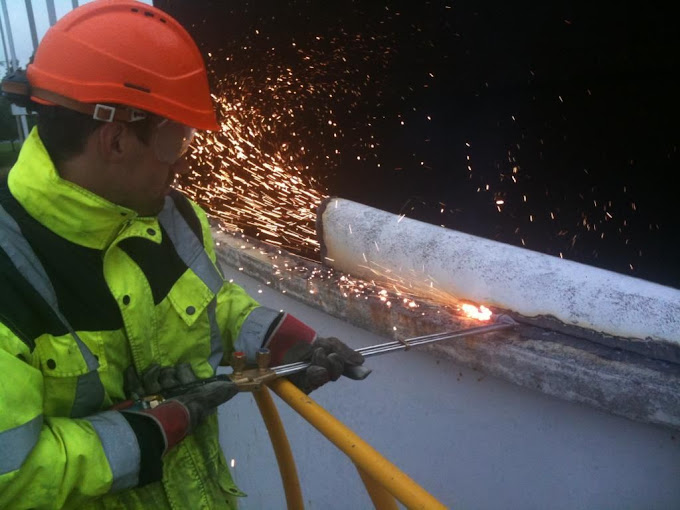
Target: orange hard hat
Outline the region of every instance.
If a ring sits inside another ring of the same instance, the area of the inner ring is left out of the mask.
[[[140,109],[198,129],[219,130],[210,93],[204,61],[193,39],[178,22],[159,9],[133,0],[97,0],[72,10],[47,31],[27,69],[33,101],[45,104],[56,104],[77,110],[94,112],[94,117],[100,120],[137,120]],[[129,118],[111,111],[110,104],[131,107]]]

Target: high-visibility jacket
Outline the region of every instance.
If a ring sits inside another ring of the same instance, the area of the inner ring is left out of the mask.
[[[159,217],[139,217],[134,211],[111,203],[72,183],[60,178],[35,128],[24,144],[20,154],[6,181],[0,184],[0,508],[146,508],[201,509],[234,508],[234,498],[243,495],[233,483],[218,441],[217,416],[212,416],[163,457],[163,480],[139,487],[141,449],[133,429],[119,412],[107,410],[124,399],[123,372],[132,364],[140,374],[153,362],[166,366],[188,361],[199,378],[212,377],[223,358],[238,348],[251,356],[284,321],[278,312],[261,306],[236,285],[225,282],[218,271],[208,220],[198,206],[177,192],[171,192]]]

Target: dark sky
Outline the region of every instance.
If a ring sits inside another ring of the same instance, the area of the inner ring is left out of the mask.
[[[302,105],[290,128],[293,143],[304,144],[310,171],[328,193],[425,221],[680,288],[678,257],[680,226],[674,182],[679,165],[677,124],[680,112],[677,83],[679,38],[672,13],[638,4],[601,2],[355,1],[156,0],[155,4],[180,20],[195,37],[209,62],[213,83],[231,76],[251,76],[254,97],[262,84],[285,68],[315,86],[306,95],[290,91],[288,103]],[[286,108],[287,102],[259,100],[263,108]],[[332,119],[332,130],[322,127]]]

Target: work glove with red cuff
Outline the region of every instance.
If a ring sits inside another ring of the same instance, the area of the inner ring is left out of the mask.
[[[337,380],[341,375],[357,380],[365,379],[372,371],[361,366],[364,361],[363,356],[336,338],[325,338],[317,337],[316,332],[311,328],[291,315],[282,313],[270,332],[263,346],[270,350],[272,357],[272,365],[287,364],[302,361],[311,363],[305,371],[289,376],[289,380],[307,394],[328,382]]]
[[[238,388],[234,383],[227,381],[214,381],[167,400],[153,408],[143,409],[129,408],[120,410],[136,434],[141,453],[140,486],[161,479],[162,475],[162,456],[186,437],[207,417],[215,412],[216,408],[236,395]],[[153,365],[144,372],[140,381],[133,367],[129,367],[125,375],[125,392],[134,400],[153,395],[177,386],[198,381],[189,364],[185,363],[175,366],[162,368],[158,365]]]
[[[335,337],[318,337],[312,344],[297,344],[287,352],[284,358],[284,363],[291,363],[300,361],[309,362],[310,366],[305,370],[288,377],[290,381],[307,394],[330,381],[337,381],[341,375],[356,380],[365,379],[372,371],[362,366],[364,359],[362,354],[352,349]]]

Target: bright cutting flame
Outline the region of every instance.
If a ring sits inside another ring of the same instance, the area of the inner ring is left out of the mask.
[[[466,316],[482,321],[490,321],[492,314],[491,310],[486,307],[482,305],[478,307],[472,304],[464,303],[460,305],[461,310],[465,313]]]

